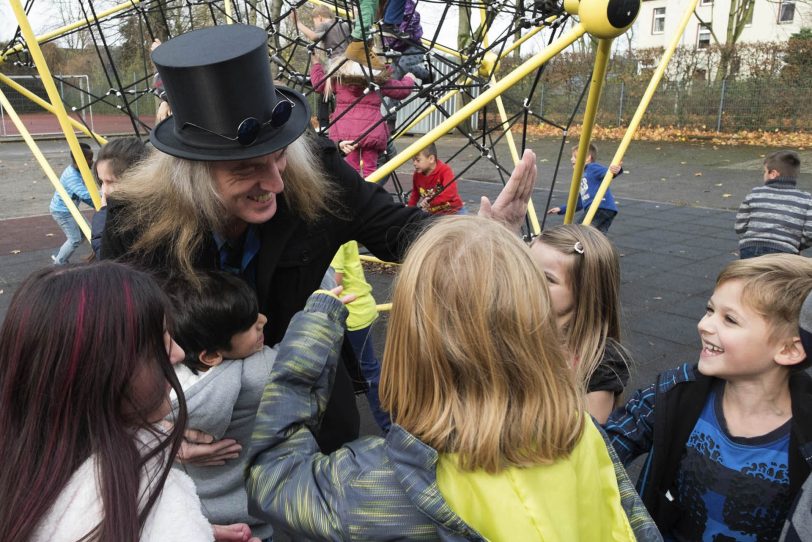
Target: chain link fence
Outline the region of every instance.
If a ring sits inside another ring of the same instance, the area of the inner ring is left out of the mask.
[[[812,125],[812,108],[803,105],[810,103],[810,85],[787,85],[774,81],[746,80],[727,80],[709,83],[698,81],[684,83],[664,82],[656,91],[643,118],[642,124],[648,126],[670,126],[727,132],[750,130],[807,131]],[[626,126],[634,114],[645,91],[645,83],[615,80],[604,83],[597,121],[602,126]],[[534,112],[551,121],[564,125],[574,109],[586,80],[567,83],[544,83],[539,85],[530,104]],[[519,85],[507,93],[521,104],[529,92],[529,85]],[[583,117],[584,100],[575,116],[575,124],[580,123]]]

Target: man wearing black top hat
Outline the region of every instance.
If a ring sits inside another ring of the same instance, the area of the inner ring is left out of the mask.
[[[154,128],[149,138],[158,151],[129,173],[111,206],[101,252],[102,258],[119,258],[162,275],[177,274],[193,276],[194,270],[220,268],[239,274],[257,290],[260,311],[268,316],[264,342],[274,346],[282,337],[290,320],[318,286],[339,246],[356,239],[382,260],[399,261],[413,238],[431,218],[422,211],[393,203],[388,193],[363,179],[341,158],[333,143],[305,133],[311,115],[305,97],[294,90],[275,86],[271,78],[266,33],[261,28],[238,24],[196,30],[167,41],[151,55],[160,74],[174,115]],[[338,369],[332,395],[320,427],[313,429],[322,451],[329,452],[358,436],[359,420],[350,374],[361,381],[351,348],[344,348],[346,366]],[[528,150],[493,206],[483,197],[482,213],[520,228],[536,176],[535,155]],[[222,453],[216,459],[231,457]]]

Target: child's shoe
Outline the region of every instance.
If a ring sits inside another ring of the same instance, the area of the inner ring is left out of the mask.
[[[397,26],[393,24],[382,23],[380,26],[380,31],[383,36],[397,39],[402,40],[409,40],[411,36],[409,32],[403,31]]]
[[[363,41],[356,41],[354,40],[349,43],[345,52],[345,57],[350,60],[352,60],[364,66],[369,65],[373,69],[381,70],[385,68],[385,63],[370,49],[368,52]],[[367,58],[367,52],[369,56]]]

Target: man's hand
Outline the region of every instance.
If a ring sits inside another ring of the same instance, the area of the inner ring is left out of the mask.
[[[560,214],[561,210],[561,208],[559,207],[552,207],[554,208],[550,208],[547,212],[547,214]]]
[[[621,171],[622,167],[622,161],[618,164],[614,164],[610,165],[608,169],[610,170],[613,175],[613,176],[617,176],[620,171]]]
[[[217,441],[210,435],[201,431],[189,429],[184,432],[184,439],[176,459],[181,463],[197,466],[215,466],[225,464],[226,460],[238,458],[242,447],[235,439],[224,439]]]
[[[536,155],[532,150],[526,148],[520,162],[516,166],[508,181],[493,204],[483,195],[478,215],[501,221],[515,231],[519,233],[527,211],[527,204],[532,193],[537,176]]]

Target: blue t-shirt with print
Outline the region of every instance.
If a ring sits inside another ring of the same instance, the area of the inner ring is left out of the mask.
[[[681,460],[676,482],[677,490],[675,497],[684,513],[673,531],[665,536],[666,540],[691,541],[700,540],[716,542],[731,541],[749,542],[778,540],[791,503],[790,496],[788,458],[790,431],[790,421],[766,435],[750,438],[731,436],[727,429],[722,407],[724,383],[720,382],[712,391],[686,445],[686,450]]]
[[[585,165],[584,172],[581,181],[577,203],[576,211],[590,206],[608,170],[608,167],[594,162]],[[607,190],[598,208],[617,212],[618,209],[610,188]],[[559,214],[564,214],[567,208],[566,204],[560,207]],[[621,176],[623,172],[622,168],[615,177]]]

